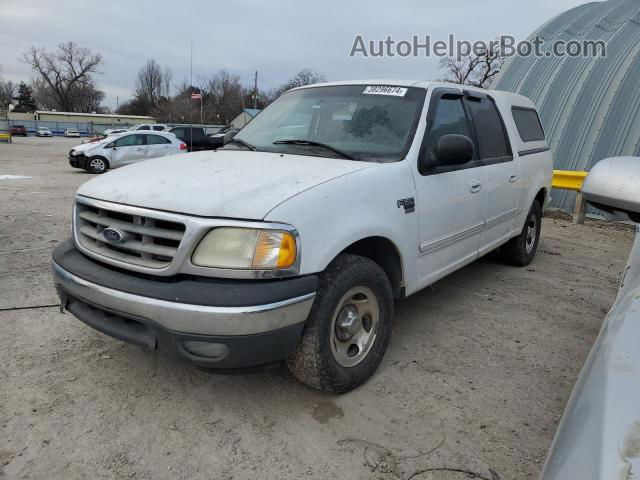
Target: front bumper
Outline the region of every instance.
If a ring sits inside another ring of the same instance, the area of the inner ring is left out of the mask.
[[[75,168],[86,169],[86,165],[87,159],[83,154],[77,155],[75,156],[70,153],[68,158],[69,158],[69,165]]]
[[[113,269],[85,257],[68,241],[54,250],[52,265],[53,275],[61,305],[83,322],[97,330],[121,340],[165,352],[199,366],[218,368],[245,367],[267,363],[285,358],[295,347],[313,302],[317,285],[317,277],[300,277],[292,279],[268,281],[225,281],[206,279],[177,279],[173,282]],[[215,343],[206,355],[192,353],[197,350],[191,342]],[[212,305],[212,298],[219,305]]]

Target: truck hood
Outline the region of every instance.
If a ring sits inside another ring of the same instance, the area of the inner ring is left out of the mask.
[[[101,175],[83,184],[76,193],[83,196],[129,205],[206,217],[220,217],[261,220],[275,207],[286,200],[321,183],[360,170],[371,167],[375,164],[331,158],[236,150],[219,150],[176,155],[142,162]]]

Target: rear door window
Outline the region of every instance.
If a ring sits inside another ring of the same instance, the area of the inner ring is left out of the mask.
[[[115,147],[122,147],[138,145],[144,145],[145,135],[130,134],[132,135],[128,135],[121,137],[115,141]]]
[[[204,139],[204,134],[202,129],[198,128],[193,128],[192,131],[193,140],[197,140],[199,141],[203,139]]]
[[[480,98],[470,97],[466,99],[471,113],[476,133],[480,157],[481,160],[490,159],[497,159],[503,157],[511,157],[511,151],[508,142],[508,138],[498,111],[494,103],[490,98],[486,97]]]
[[[171,130],[171,133],[174,133],[176,136],[177,137],[183,140],[184,140],[185,136],[185,129],[183,128],[175,128]]]
[[[522,141],[527,142],[545,140],[545,135],[539,117],[535,109],[521,107],[512,107],[512,114],[517,128]]]
[[[158,135],[147,135],[147,145],[169,144],[172,142],[168,139],[162,136]]]

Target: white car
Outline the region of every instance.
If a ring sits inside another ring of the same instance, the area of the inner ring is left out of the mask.
[[[108,129],[104,130],[103,135],[106,137],[111,135],[124,133],[128,131],[128,129],[124,128],[115,128],[111,129]]]
[[[64,131],[64,136],[67,137],[72,137],[79,138],[80,136],[80,134],[78,130],[73,128],[69,128]]]
[[[602,160],[592,167],[582,187],[584,200],[619,219],[625,214],[636,224],[635,240],[626,267],[622,273],[619,291],[614,303],[604,320],[599,334],[576,382],[557,431],[539,480],[565,480],[569,479],[592,480],[636,480],[640,471],[640,317],[640,157],[616,157]]]
[[[128,128],[128,131],[145,131],[143,130],[152,131],[164,131],[168,129],[168,126],[163,124],[138,124],[132,126]]]
[[[63,242],[53,253],[53,272],[62,307],[92,327],[119,339],[168,352],[197,366],[221,369],[253,366],[286,359],[294,376],[310,387],[333,393],[347,392],[366,381],[377,369],[390,341],[395,301],[413,294],[497,248],[505,262],[524,267],[534,259],[540,236],[542,211],[551,191],[552,157],[534,103],[520,95],[444,83],[373,80],[310,85],[284,93],[261,112],[221,149],[144,162],[83,183],[75,197],[73,241]]]
[[[50,129],[46,127],[38,127],[36,131],[36,136],[39,137],[52,137],[52,133]]]
[[[85,169],[89,172],[98,174],[103,173],[110,169],[158,157],[168,156],[187,151],[187,145],[172,134],[163,132],[146,133],[136,132],[132,132],[124,134],[118,134],[107,137],[97,142],[81,144],[73,148],[69,154],[69,162],[72,167]]]

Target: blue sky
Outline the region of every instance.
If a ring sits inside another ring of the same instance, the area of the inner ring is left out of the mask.
[[[27,80],[33,76],[29,66],[18,61],[19,54],[32,46],[53,48],[61,42],[72,40],[103,55],[102,74],[96,76],[98,86],[108,94],[104,104],[115,108],[117,96],[121,102],[131,96],[137,71],[150,57],[172,69],[175,84],[189,79],[189,44],[194,43],[194,77],[207,76],[222,68],[238,73],[245,84],[252,84],[254,71],[258,69],[260,88],[269,88],[281,84],[301,68],[308,67],[325,74],[329,80],[365,78],[432,78],[438,76],[438,60],[421,58],[349,58],[349,52],[357,33],[368,39],[384,39],[388,34],[401,40],[416,35],[445,39],[450,32],[463,39],[491,39],[500,34],[510,34],[522,39],[552,17],[572,7],[587,2],[583,0],[525,1],[516,0],[380,1],[334,1],[310,2],[302,0],[262,1],[128,1],[112,0],[108,2],[68,0],[0,0],[0,43],[3,54],[0,58],[0,76],[11,81]]]

